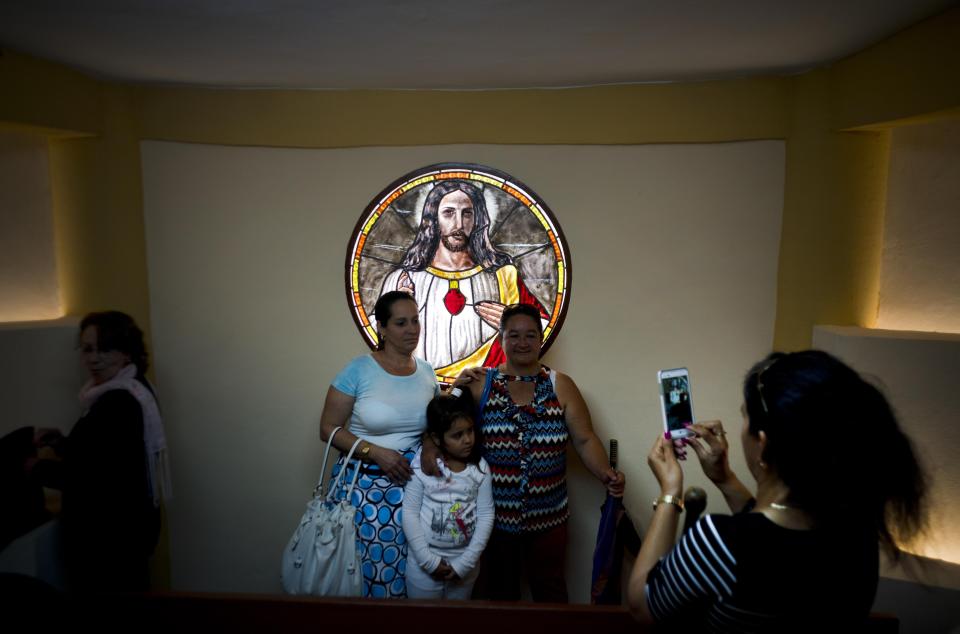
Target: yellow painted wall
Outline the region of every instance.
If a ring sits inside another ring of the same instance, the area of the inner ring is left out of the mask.
[[[929,19],[835,65],[830,71],[831,107],[831,124],[836,130],[867,126],[893,125],[902,120],[957,109],[960,105],[960,51],[960,8],[956,8]]]
[[[787,171],[778,291],[778,308],[774,347],[787,350],[809,347],[813,324],[871,327],[875,325],[879,298],[879,280],[890,134],[893,126],[930,118],[955,116],[960,103],[960,53],[960,9],[955,9],[925,21],[832,66],[795,77],[790,102],[790,131],[787,137]]]
[[[6,50],[0,50],[0,122],[9,123],[73,135],[80,133],[95,134],[100,131],[103,117],[100,84],[77,72],[49,62],[38,60]]]
[[[790,80],[770,78],[732,81],[668,85],[643,85],[552,90],[521,90],[473,92],[431,91],[238,91],[150,88],[138,89],[144,138],[224,144],[324,148],[370,146],[431,145],[459,143],[526,144],[617,144],[726,141],[733,140],[781,138],[786,134],[786,109]]]
[[[889,138],[889,132],[845,132],[832,129],[830,105],[830,70],[820,70],[795,78],[791,112],[790,132],[787,137],[787,167],[778,287],[778,305],[774,347],[785,351],[810,347],[813,326],[819,324],[873,326],[878,303],[883,214]]]
[[[2,126],[44,132],[49,138],[50,169],[58,274],[65,313],[76,316],[95,310],[113,308],[128,311],[149,334],[149,309],[142,213],[137,117],[130,105],[129,89],[92,80],[72,70],[5,51],[0,58],[0,122]]]
[[[145,255],[138,137],[135,118],[127,104],[126,88],[101,87],[104,96],[102,134],[88,138],[52,140],[50,146],[55,212],[60,259],[59,264],[65,306],[69,314],[80,314],[93,310],[112,308],[128,311],[143,325],[149,325],[147,277]]]
[[[59,265],[67,311],[74,314],[111,305],[128,311],[149,328],[138,143],[141,138],[229,144],[304,147],[337,147],[463,143],[568,143],[615,144],[722,141],[743,139],[786,138],[787,170],[775,347],[789,349],[809,346],[814,323],[870,326],[875,317],[889,122],[960,108],[960,48],[960,9],[953,9],[830,67],[796,77],[555,90],[455,91],[236,91],[106,85],[59,66],[8,52],[0,56],[0,123],[50,132]]]

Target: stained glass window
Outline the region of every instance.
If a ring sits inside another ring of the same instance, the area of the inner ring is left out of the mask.
[[[544,336],[542,352],[557,338],[569,303],[570,283],[570,256],[563,234],[547,205],[528,187],[508,174],[492,168],[470,164],[438,164],[416,170],[395,181],[372,200],[358,222],[347,249],[346,284],[349,305],[355,321],[366,342],[374,349],[378,341],[373,309],[378,298],[387,291],[402,290],[413,294],[420,312],[421,334],[415,354],[430,362],[442,382],[451,383],[463,368],[480,365],[495,366],[504,360],[496,332],[503,307],[516,303],[534,304],[541,314]]]

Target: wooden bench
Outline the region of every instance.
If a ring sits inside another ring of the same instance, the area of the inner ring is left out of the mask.
[[[193,632],[307,632],[399,634],[403,632],[450,632],[454,634],[520,634],[582,632],[593,634],[639,633],[648,630],[635,622],[624,607],[475,601],[444,601],[303,598],[269,595],[178,593],[151,594],[104,597],[85,601],[84,609],[94,630],[115,630],[163,632],[170,634]],[[894,634],[900,629],[896,616],[876,614],[871,616],[864,632]],[[829,622],[823,628],[830,631]]]

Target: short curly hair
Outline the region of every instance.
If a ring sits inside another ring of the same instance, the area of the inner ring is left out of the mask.
[[[112,311],[93,312],[84,316],[80,323],[78,338],[89,326],[97,329],[97,345],[100,350],[107,351],[119,351],[129,356],[132,363],[137,366],[138,375],[143,376],[149,367],[149,359],[144,340],[143,332],[129,315],[120,311]]]

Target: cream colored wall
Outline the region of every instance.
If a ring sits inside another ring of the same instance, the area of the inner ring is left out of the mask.
[[[881,288],[877,324],[879,328],[960,333],[960,212],[960,118],[896,128],[893,133],[881,276]]]
[[[786,351],[810,347],[813,325],[826,324],[872,327],[876,321],[880,283],[879,278],[891,129],[910,120],[936,118],[960,107],[960,50],[955,43],[960,37],[960,9],[953,9],[919,24],[831,66],[795,77],[792,85],[787,150],[787,176],[778,288],[779,295],[775,347]]]
[[[59,318],[62,314],[54,246],[54,235],[47,147],[47,138],[43,135],[21,131],[0,131],[0,263],[0,322]]]
[[[0,418],[0,437],[22,426],[51,427],[67,430],[79,416],[80,408],[76,396],[83,378],[75,350],[79,320],[68,317],[54,321],[0,324],[0,349],[2,353],[0,368],[0,403],[4,404]]]
[[[647,524],[656,486],[645,465],[645,453],[662,430],[655,378],[657,369],[685,365],[691,370],[696,411],[705,418],[724,418],[736,430],[740,372],[770,349],[775,305],[775,277],[783,178],[783,142],[766,141],[709,145],[551,146],[462,145],[334,150],[300,150],[149,143],[143,146],[149,270],[158,373],[170,443],[176,497],[170,504],[173,588],[181,590],[279,592],[278,558],[316,480],[320,463],[319,416],[329,382],[350,358],[367,350],[346,309],[343,267],[348,237],[371,197],[408,170],[438,162],[476,162],[502,168],[532,187],[552,208],[568,240],[572,259],[572,306],[547,362],[575,377],[591,407],[600,437],[620,439],[620,463],[629,481],[625,503],[641,527]],[[592,552],[604,491],[576,462],[571,468],[572,508],[569,582],[573,601],[588,602]],[[237,514],[241,521],[226,531],[222,518]],[[722,501],[714,494],[710,508],[722,511]],[[705,484],[696,466],[690,481]],[[738,450],[733,463],[743,467]]]

